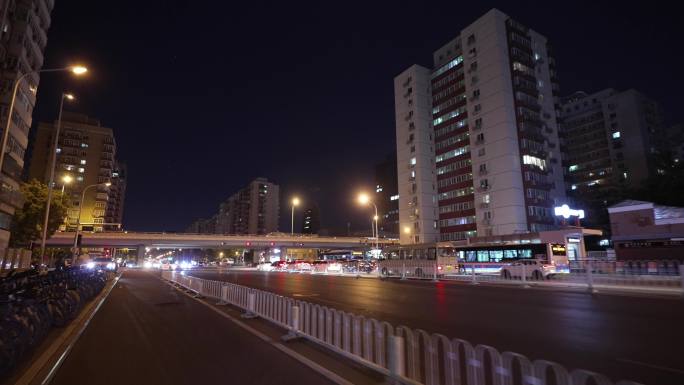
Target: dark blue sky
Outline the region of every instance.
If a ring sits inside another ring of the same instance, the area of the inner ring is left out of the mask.
[[[46,67],[61,66],[80,60],[92,68],[89,78],[76,81],[64,76],[42,78],[34,120],[54,120],[61,89],[73,90],[80,99],[73,109],[94,116],[115,130],[119,158],[128,164],[129,175],[124,222],[128,230],[181,230],[196,218],[211,215],[225,198],[256,176],[264,176],[281,185],[282,200],[295,193],[320,205],[323,226],[345,228],[348,220],[358,229],[365,228],[368,212],[354,205],[353,196],[362,186],[372,187],[374,167],[394,146],[393,77],[414,63],[430,66],[432,52],[493,6],[547,36],[555,47],[563,95],[578,90],[593,91],[608,87],[639,89],[663,103],[671,123],[683,120],[680,110],[684,103],[682,75],[684,64],[680,15],[673,6],[652,2],[639,4],[584,2],[563,3],[431,1],[383,4],[321,1],[318,5],[299,5],[295,2],[137,1],[106,2],[57,0],[46,55]],[[283,206],[280,227],[289,229],[289,210]]]

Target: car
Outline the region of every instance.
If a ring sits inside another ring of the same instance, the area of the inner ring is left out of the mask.
[[[116,271],[117,269],[117,265],[112,258],[101,257],[97,257],[92,259],[88,262],[85,265],[87,269],[97,270],[101,270]]]
[[[288,262],[286,270],[289,272],[296,272],[311,271],[312,269],[312,265],[308,261],[302,260],[297,260],[289,262]]]
[[[342,264],[336,261],[330,260],[316,260],[311,265],[311,271],[314,273],[340,273],[342,270]]]
[[[274,261],[276,262],[272,262],[272,270],[277,271],[283,271],[287,270],[287,262],[285,261]]]
[[[502,267],[500,272],[500,276],[505,279],[520,278],[524,275],[526,279],[539,280],[548,279],[559,273],[554,264],[541,260],[532,259],[528,260],[518,260]]]
[[[273,264],[268,262],[263,262],[258,264],[257,263],[256,269],[259,271],[271,271],[275,268],[273,268]]]

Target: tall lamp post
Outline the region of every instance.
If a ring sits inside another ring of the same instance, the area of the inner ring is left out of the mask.
[[[82,75],[87,72],[87,68],[82,66],[72,66],[68,67],[51,69],[46,69],[28,72],[18,77],[14,83],[12,96],[9,108],[7,120],[0,147],[0,173],[2,172],[9,134],[10,128],[11,128],[12,116],[16,99],[16,95],[21,81],[27,76],[31,74],[50,72],[71,72],[76,75]]]
[[[49,217],[53,189],[57,150],[58,147],[64,101],[65,99],[70,100],[74,100],[74,96],[72,94],[62,93],[59,110],[57,123],[55,131],[51,157],[49,165],[50,169],[50,176],[48,186],[48,191],[45,214],[42,234],[40,255],[44,260],[45,256],[46,241]],[[63,193],[64,187],[62,190],[62,195]]]
[[[74,242],[74,259],[78,258],[77,246],[80,227],[80,221],[82,209],[85,197],[86,191],[91,188],[99,186],[103,186],[108,187],[112,185],[109,181],[105,183],[100,183],[89,185],[84,188],[82,192],[81,200],[80,200],[78,213],[76,227]]]
[[[291,235],[295,234],[294,233],[294,213],[295,207],[299,205],[300,203],[300,201],[298,197],[294,197],[291,202]]]
[[[377,206],[371,200],[368,194],[364,193],[360,193],[358,197],[358,202],[363,205],[372,204],[374,208],[375,212],[373,219],[372,228],[375,239],[375,249],[378,250],[379,248],[378,220],[379,219]]]

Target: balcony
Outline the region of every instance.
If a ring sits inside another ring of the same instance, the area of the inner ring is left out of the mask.
[[[488,170],[484,169],[480,169],[479,171],[479,175],[482,176],[486,175],[488,174]]]
[[[480,203],[479,207],[483,209],[487,209],[490,208],[490,203],[487,203],[484,202]]]
[[[24,198],[20,191],[16,190],[11,190],[3,186],[0,190],[0,201],[5,203],[16,208],[21,208],[24,203]]]

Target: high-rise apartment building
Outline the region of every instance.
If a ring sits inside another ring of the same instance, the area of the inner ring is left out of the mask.
[[[434,67],[429,69],[414,65],[394,79],[401,244],[461,240],[476,236],[500,235],[541,231],[554,228],[553,205],[565,201],[565,194],[559,144],[556,105],[558,89],[554,61],[549,43],[544,36],[512,19],[498,10],[494,9],[460,31],[459,35],[434,53]]]
[[[24,165],[24,157],[28,142],[28,135],[32,122],[32,113],[35,105],[37,89],[40,78],[36,72],[42,68],[44,61],[43,56],[47,42],[47,31],[51,23],[51,13],[54,6],[54,0],[0,0],[0,135],[2,135],[7,123],[14,84],[19,77],[26,74],[18,89],[2,168],[0,174],[0,249],[6,248],[9,240],[9,229],[12,217],[16,209],[20,207],[23,201],[18,190]]]
[[[666,149],[668,145],[664,127],[661,107],[654,101],[633,89],[620,92],[613,89],[607,89],[591,94],[577,92],[561,100],[561,115],[562,119],[561,136],[567,190],[574,195],[580,196],[589,191],[613,189],[638,188],[643,181],[656,172],[655,155]]]
[[[396,153],[392,153],[382,162],[376,165],[375,170],[376,191],[374,201],[378,208],[380,219],[378,226],[379,236],[396,238],[399,234],[399,196],[397,180],[397,166]]]
[[[265,234],[278,231],[279,209],[279,186],[270,182],[265,178],[257,178],[234,194],[219,206],[219,212],[209,219],[199,219],[188,228],[188,232],[227,234]]]
[[[65,226],[67,230],[75,230],[78,217],[81,194],[86,187],[93,185],[86,192],[80,216],[80,223],[86,229],[91,228],[95,231],[103,231],[108,224],[116,223],[122,215],[125,181],[119,177],[115,162],[116,145],[112,128],[101,126],[100,121],[82,114],[65,111],[62,117],[62,124],[57,150],[57,159],[55,171],[55,189],[59,190],[63,185],[65,193],[71,197],[71,206]],[[53,150],[55,123],[40,122],[37,130],[29,170],[29,178],[48,182],[50,173],[49,158]],[[72,181],[67,184],[63,182],[65,176],[69,176]],[[104,184],[111,181],[114,190]]]
[[[105,214],[105,223],[109,223],[112,225],[105,225],[106,230],[119,230],[123,221],[124,203],[126,190],[127,174],[127,168],[125,164],[117,161],[113,170],[112,169],[111,185],[109,188],[109,197]]]
[[[301,234],[317,234],[320,230],[320,217],[319,210],[318,206],[314,204],[305,209],[303,214],[302,229]]]

